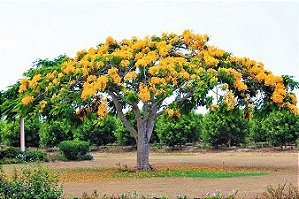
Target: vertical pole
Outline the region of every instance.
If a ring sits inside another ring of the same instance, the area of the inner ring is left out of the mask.
[[[20,145],[21,151],[25,151],[25,138],[24,123],[24,119],[22,116],[20,119]]]

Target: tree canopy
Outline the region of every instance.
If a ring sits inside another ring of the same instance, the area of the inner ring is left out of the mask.
[[[116,111],[124,125],[140,144],[147,144],[151,136],[157,116],[165,112],[172,117],[179,117],[181,112],[200,106],[206,106],[212,110],[218,106],[213,104],[213,97],[208,93],[218,86],[226,93],[220,97],[228,111],[238,107],[242,108],[249,118],[252,109],[265,101],[276,106],[289,109],[296,115],[298,111],[296,98],[284,81],[292,81],[283,77],[274,75],[271,71],[265,69],[263,63],[247,58],[234,57],[231,53],[208,44],[209,35],[196,34],[189,30],[185,30],[181,35],[170,33],[164,33],[160,36],[148,36],[143,39],[134,38],[117,41],[110,36],[105,42],[85,50],[78,51],[75,57],[60,57],[59,61],[54,64],[49,62],[38,65],[30,71],[21,79],[19,88],[20,98],[19,109],[21,114],[32,112],[44,115],[62,112],[65,107],[73,107],[79,117],[83,118],[90,113],[96,113],[101,120],[111,111]],[[133,110],[137,122],[137,126],[131,125],[125,115],[126,110]],[[142,153],[148,153],[146,148]],[[138,165],[143,167],[138,159]]]

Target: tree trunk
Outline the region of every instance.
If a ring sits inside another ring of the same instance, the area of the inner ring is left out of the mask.
[[[146,127],[146,125],[144,125],[140,128],[138,128],[137,148],[137,165],[135,168],[139,170],[150,170],[152,169],[149,163],[149,143],[148,130]]]

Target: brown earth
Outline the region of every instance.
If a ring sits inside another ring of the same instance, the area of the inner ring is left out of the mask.
[[[68,196],[79,196],[84,192],[91,193],[95,190],[102,195],[105,194],[110,195],[137,191],[140,194],[151,194],[157,196],[164,195],[174,199],[178,195],[187,195],[194,198],[200,194],[217,190],[223,193],[232,193],[232,190],[237,189],[239,197],[252,198],[263,193],[266,189],[267,185],[277,186],[278,184],[291,183],[298,187],[298,152],[292,152],[285,153],[275,152],[252,152],[228,151],[230,152],[206,153],[152,153],[150,156],[150,161],[153,166],[158,168],[167,167],[191,167],[222,169],[224,168],[233,170],[241,168],[251,170],[267,171],[271,174],[264,176],[224,178],[215,179],[201,178],[149,178],[139,179],[125,178],[121,179],[115,178],[105,178],[105,173],[110,172],[109,168],[119,167],[119,165],[135,166],[136,158],[136,153],[96,153],[93,161],[69,162],[63,162],[45,163],[49,168],[53,168],[58,172],[65,171],[63,176],[61,176],[64,188],[64,193]],[[10,170],[14,165],[5,165],[3,170]]]

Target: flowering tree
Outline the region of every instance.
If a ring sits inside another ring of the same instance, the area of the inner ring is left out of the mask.
[[[160,115],[166,111],[170,117],[180,117],[180,111],[205,105],[212,110],[218,107],[212,104],[213,98],[208,93],[218,85],[225,91],[225,95],[220,98],[226,105],[228,111],[237,106],[244,109],[248,118],[253,107],[258,104],[258,99],[265,100],[282,107],[287,107],[294,113],[298,113],[295,95],[289,92],[282,77],[276,76],[264,68],[263,64],[247,58],[238,58],[223,50],[207,44],[208,36],[193,33],[186,29],[181,35],[163,33],[161,37],[153,36],[142,39],[133,38],[129,40],[125,39],[119,42],[115,41],[112,37],[107,37],[106,42],[88,50],[79,51],[74,58],[66,58],[64,62],[58,65],[49,67],[41,71],[37,68],[31,78],[24,77],[19,88],[22,103],[21,110],[26,112],[36,110],[42,114],[46,109],[51,112],[60,111],[62,106],[71,106],[76,107],[76,114],[83,119],[88,113],[96,113],[100,119],[104,118],[111,109],[111,104],[126,128],[135,138],[137,145],[137,169],[150,169],[149,158],[149,141],[151,137],[156,119]],[[124,113],[129,110],[133,110],[137,122],[136,127],[130,124]]]

